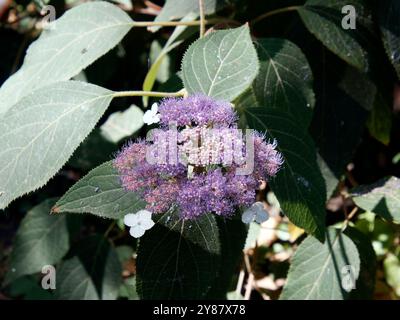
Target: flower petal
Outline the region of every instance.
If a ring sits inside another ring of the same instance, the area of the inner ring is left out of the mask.
[[[153,123],[157,123],[160,122],[160,115],[159,114],[155,114],[153,117]]]
[[[255,221],[259,223],[260,224],[268,220],[269,219],[269,215],[267,211],[263,209],[263,210],[258,211],[255,218]]]
[[[143,122],[146,124],[151,124],[152,118],[153,116],[150,110],[148,110],[148,112],[147,110],[143,116]]]
[[[152,114],[155,115],[158,111],[158,105],[157,103],[153,103],[151,107]]]
[[[147,210],[139,210],[137,213],[138,216],[140,221],[143,222],[145,220],[151,220],[152,214],[153,213]]]
[[[150,125],[156,123],[158,123],[160,120],[159,114],[157,113],[158,105],[155,109],[154,107],[154,103],[153,106],[151,110],[146,111],[144,115],[143,116],[143,122],[146,124]]]
[[[267,211],[266,211],[263,203],[261,202],[257,202],[253,204],[251,208],[255,214],[255,221],[261,224],[269,219],[269,215]]]
[[[136,214],[131,213],[124,216],[124,224],[127,226],[131,227],[137,224],[138,220],[138,218],[137,214]]]
[[[135,227],[131,227],[129,232],[132,237],[137,238],[141,237],[145,233],[145,229],[144,229],[140,226],[133,226]]]
[[[242,215],[242,222],[247,224],[251,223],[254,219],[255,218],[255,214],[251,207],[250,208],[244,211]]]
[[[265,210],[264,208],[264,204],[262,202],[258,201],[259,202],[255,202],[251,207],[254,211]]]
[[[146,230],[148,230],[152,228],[155,224],[151,219],[146,219],[148,220],[143,220],[141,221],[140,226]]]

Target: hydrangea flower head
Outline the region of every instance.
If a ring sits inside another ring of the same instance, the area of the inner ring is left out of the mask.
[[[158,108],[159,124],[160,128],[152,131],[151,139],[137,141],[126,145],[114,160],[114,166],[119,173],[122,185],[126,190],[138,193],[147,203],[146,209],[155,214],[165,212],[175,206],[184,219],[194,219],[208,213],[228,217],[233,215],[240,208],[251,208],[248,219],[264,220],[266,215],[252,206],[256,201],[256,191],[261,183],[276,175],[283,163],[282,155],[276,150],[277,144],[267,142],[262,134],[253,131],[245,137],[237,127],[238,118],[230,103],[215,100],[203,95],[194,95],[187,98],[171,98],[163,100]]]

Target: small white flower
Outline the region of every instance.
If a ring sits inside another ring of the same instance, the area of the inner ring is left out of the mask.
[[[251,223],[251,222],[255,221],[260,224],[268,220],[269,216],[268,212],[264,209],[264,206],[262,202],[256,202],[249,208],[243,212],[242,217],[242,221],[247,224]]]
[[[146,210],[141,210],[134,214],[132,213],[125,215],[124,220],[124,224],[129,227],[130,227],[130,231],[129,232],[132,237],[137,238],[141,237],[145,232],[147,230],[148,230],[153,227],[155,223],[153,222],[151,218],[152,214],[150,211]]]
[[[150,110],[146,111],[143,117],[143,122],[146,124],[150,125],[156,123],[157,123],[161,120],[160,119],[158,112],[158,104],[156,103],[154,103],[151,108]]]

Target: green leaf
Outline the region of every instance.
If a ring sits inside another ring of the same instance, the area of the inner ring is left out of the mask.
[[[162,83],[168,80],[174,72],[174,67],[175,57],[169,54],[172,49],[177,47],[180,43],[174,43],[171,48],[158,39],[154,39],[150,46],[149,61],[151,66],[147,75],[144,83],[143,90],[145,91],[149,91],[152,89],[147,86],[146,79],[150,75],[152,83],[150,87],[153,87],[155,81]],[[184,27],[183,25],[178,27]]]
[[[365,185],[357,187],[351,190],[351,196],[356,205],[364,210],[373,212],[379,215],[383,218],[390,221],[400,222],[400,179],[395,177],[388,177],[370,185]]]
[[[196,19],[199,15],[199,0],[166,0],[166,1],[161,11],[156,18],[155,21],[158,22],[177,20],[182,18],[189,14],[195,14]],[[204,0],[204,4],[205,14],[212,14],[216,12],[218,8],[224,4],[225,0]],[[154,32],[160,29],[160,27],[151,27],[150,30]]]
[[[400,153],[398,153],[393,157],[392,162],[394,164],[398,164],[400,161]]]
[[[141,299],[199,299],[205,297],[219,273],[221,248],[217,224],[214,216],[210,214],[192,221],[181,219],[176,212],[167,212],[159,218],[156,225],[141,238],[139,244],[137,262],[137,289]]]
[[[100,128],[96,127],[75,151],[69,160],[66,165],[80,170],[86,172],[110,160],[110,156],[116,153],[119,149],[117,144],[109,141],[103,136]]]
[[[370,37],[368,30],[372,24],[369,15],[361,0],[308,0],[305,5],[300,7],[298,11],[302,19],[308,30],[326,46],[330,50],[352,66],[364,71],[368,70],[369,66],[365,40]],[[342,27],[342,21],[346,14],[342,14],[342,8],[348,5],[354,6],[356,13],[356,30],[350,29],[347,30]]]
[[[397,73],[397,75],[400,79],[400,26],[399,22],[400,18],[400,3],[396,0],[381,0],[380,5],[379,19],[379,23],[382,35],[384,46],[389,58],[393,65]]]
[[[50,211],[56,200],[54,199],[48,199],[30,210],[22,221],[17,233],[10,259],[9,270],[7,275],[6,282],[10,282],[24,275],[41,272],[44,265],[55,265],[66,254],[69,249],[69,235],[67,225],[67,220],[65,215],[50,215]]]
[[[116,251],[111,245],[108,239],[107,239],[101,235],[96,234],[81,240],[71,251],[71,253],[77,256],[83,265],[89,276],[90,276],[99,296],[103,300],[114,300],[118,297],[119,289],[122,283],[122,265],[119,259]]]
[[[235,99],[233,102],[234,105],[236,110],[241,111],[247,108],[254,107],[260,107],[260,105],[258,101],[257,100],[253,87],[251,87],[248,89]]]
[[[199,0],[167,0],[160,13],[157,17],[155,21],[166,21],[179,19],[183,17],[189,13],[199,13]],[[218,0],[204,0],[204,8],[206,14],[214,13],[216,11],[217,7]]]
[[[157,78],[161,83],[166,81],[169,79],[163,79],[159,77],[159,74],[162,69],[162,65],[169,65],[166,61],[170,52],[184,42],[185,39],[194,33],[194,28],[188,28],[188,26],[177,26],[174,31],[169,38],[165,45],[155,57],[150,56],[152,64],[145,78],[143,85],[143,91],[151,91],[153,87]],[[193,21],[197,18],[197,14],[190,13],[180,20],[183,22]],[[156,40],[152,45],[151,53],[157,52],[157,47],[159,44]],[[147,106],[148,101],[148,97],[143,97],[144,105]]]
[[[111,91],[94,85],[72,81],[60,82],[38,90],[23,98],[0,119],[0,162],[2,166],[0,170],[0,209],[4,209],[11,201],[44,185],[65,163],[79,145],[91,131],[105,111],[113,97]]]
[[[301,129],[293,118],[280,110],[256,107],[244,109],[246,120],[251,128],[261,132],[266,132],[268,138],[277,140],[277,149],[283,154],[284,160],[284,165],[276,177],[270,180],[270,184],[280,204],[284,214],[288,216],[292,223],[321,239],[324,237],[325,223],[325,206],[326,190],[323,178],[318,168],[316,160],[316,153],[314,145],[307,132]]]
[[[351,160],[364,132],[366,120],[376,98],[377,87],[371,82],[366,75],[351,67],[347,67],[340,75],[339,81],[335,82],[330,79],[323,79],[320,91],[324,93],[317,97],[317,102],[310,130],[312,136],[315,142],[319,156],[319,164],[327,186],[327,198],[331,197],[344,173],[347,165]]]
[[[215,31],[205,37],[198,40],[190,46],[184,57],[182,64],[182,69],[184,86],[190,94],[197,93],[203,93],[214,98],[231,101],[237,97],[248,88],[256,76],[259,68],[257,53],[253,45],[248,26],[246,25],[235,29]]]
[[[52,29],[44,30],[40,38],[30,46],[21,69],[4,83],[0,90],[0,115],[6,111],[23,97],[29,94],[34,90],[60,81],[68,80],[84,69],[119,43],[131,28],[133,22],[127,14],[116,6],[103,1],[87,2],[67,11],[62,17],[55,21]]]
[[[218,217],[217,222],[220,235],[221,250],[221,259],[219,275],[215,280],[214,283],[208,293],[206,299],[226,299],[227,295],[231,288],[232,282],[243,254],[247,233],[246,225],[239,219],[225,219]]]
[[[126,10],[131,11],[133,8],[132,0],[114,0],[112,1],[118,4],[122,5],[122,7]]]
[[[143,111],[138,107],[133,105],[124,111],[111,114],[107,120],[100,128],[102,134],[109,142],[117,143],[123,139],[132,135],[140,129],[143,125]]]
[[[125,263],[129,260],[133,258],[134,250],[131,246],[126,245],[123,245],[116,247],[115,250],[118,256],[120,263],[123,264]],[[125,225],[124,224],[123,229],[125,229]]]
[[[138,198],[136,194],[132,192],[127,192],[120,183],[118,174],[111,161],[109,161],[94,169],[79,181],[58,201],[52,210],[54,212],[89,213],[102,217],[117,219],[123,218],[127,213],[134,213],[141,209],[145,206],[144,202]]]
[[[367,126],[371,135],[376,139],[385,145],[388,145],[390,141],[392,126],[392,117],[391,102],[387,101],[383,96],[381,92],[378,92],[375,100],[374,105],[367,121]]]
[[[300,49],[288,40],[270,38],[272,39],[261,39],[257,41],[257,49],[260,61],[260,71],[253,84],[254,93],[259,104],[264,107],[280,109],[290,114],[297,119],[299,124],[306,128],[309,126],[315,101],[313,89],[313,77],[311,69],[306,58]]]
[[[336,176],[334,171],[330,168],[328,164],[323,158],[320,153],[317,153],[317,163],[322,175],[325,182],[327,193],[327,200],[330,199],[337,188],[339,181],[340,178]],[[340,171],[342,172],[343,171],[344,173],[344,169]]]
[[[246,250],[248,249],[255,248],[257,245],[257,241],[260,234],[261,229],[261,225],[260,224],[255,222],[251,222],[249,225],[248,229],[247,236],[244,249]]]
[[[384,266],[385,278],[386,278],[389,285],[393,288],[396,293],[396,295],[400,296],[400,258],[392,253],[389,253],[387,257],[385,258],[384,262]]]
[[[136,277],[131,277],[124,280],[123,284],[120,289],[119,294],[120,297],[126,298],[129,300],[140,300],[140,298],[136,290]]]
[[[344,233],[353,241],[356,246],[359,253],[360,259],[360,273],[359,277],[356,282],[355,290],[351,290],[350,299],[353,300],[355,299],[360,300],[368,300],[373,299],[374,289],[375,289],[376,273],[377,265],[376,256],[370,239],[360,231],[354,228],[347,227]]]
[[[357,248],[350,238],[342,233],[338,230],[331,228],[327,231],[325,243],[322,243],[311,237],[306,238],[298,248],[293,257],[289,271],[286,284],[281,295],[280,299],[285,300],[340,300],[348,298],[348,293],[342,288],[342,278],[346,273],[342,272],[346,266],[351,266],[353,269],[354,280],[358,278],[360,269],[360,260]]]
[[[366,235],[371,239],[375,253],[380,261],[393,247],[393,244],[395,240],[396,232],[396,224],[388,223],[379,217],[375,214],[369,211],[367,211],[357,216],[355,227]]]
[[[54,296],[50,290],[44,290],[38,281],[37,277],[31,275],[29,276],[24,276],[14,281],[10,284],[9,293],[13,298],[23,298],[23,300],[53,300]]]
[[[77,256],[70,259],[65,261],[64,261],[58,269],[57,278],[57,282],[56,295],[58,299],[63,300],[99,300],[99,296],[97,292],[94,284],[91,278],[85,268]]]

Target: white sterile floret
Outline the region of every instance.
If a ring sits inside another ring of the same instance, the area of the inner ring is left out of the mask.
[[[158,112],[158,104],[156,103],[154,103],[151,108],[150,110],[146,111],[143,117],[143,122],[148,125],[154,124],[159,122],[160,120],[160,118]]]
[[[153,227],[155,223],[153,222],[151,218],[152,214],[150,211],[146,210],[141,210],[136,213],[130,213],[124,216],[124,224],[129,227],[130,227],[130,231],[129,232],[132,237],[137,238],[141,237],[145,232],[147,230],[148,230]]]
[[[254,221],[261,224],[269,219],[269,216],[268,212],[264,209],[264,206],[262,202],[256,202],[249,208],[243,212],[242,217],[242,221],[247,224],[248,224]]]

